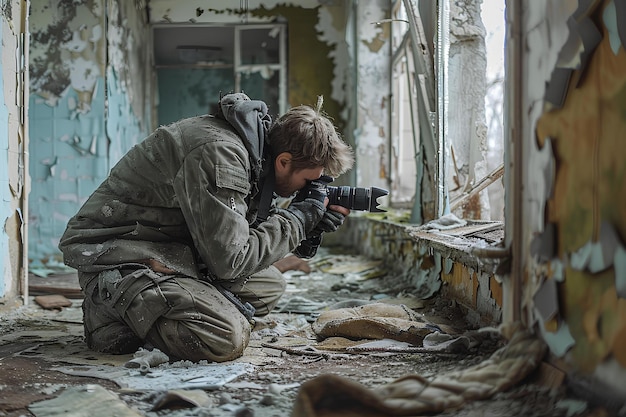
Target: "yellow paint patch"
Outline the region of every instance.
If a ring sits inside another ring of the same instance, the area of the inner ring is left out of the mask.
[[[563,305],[560,312],[568,325],[572,336],[576,342],[575,346],[571,349],[572,359],[583,372],[592,372],[615,348],[615,339],[621,327],[626,321],[626,306],[621,307],[626,301],[617,299],[617,295],[614,284],[614,274],[611,269],[595,275],[585,271],[579,271],[568,268],[565,271],[566,285],[562,286],[563,296]]]
[[[503,293],[502,284],[495,279],[496,278],[492,276],[491,275],[489,284],[490,286],[491,297],[495,300],[496,304],[500,307],[502,307],[503,303]]]
[[[543,323],[544,328],[547,332],[554,333],[558,331],[559,322],[557,318],[558,317],[554,317],[549,320]]]
[[[462,263],[455,262],[450,274],[442,273],[442,281],[447,284],[445,290],[448,296],[465,305],[471,308],[476,308],[478,282],[474,273],[470,273],[468,269]]]

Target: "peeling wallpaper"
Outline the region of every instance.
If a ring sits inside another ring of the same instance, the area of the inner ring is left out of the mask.
[[[72,111],[78,113],[89,112],[93,96],[93,90],[100,77],[104,77],[104,67],[106,63],[104,29],[103,0],[85,1],[61,0],[56,4],[43,0],[33,0],[31,4],[30,23],[31,42],[30,57],[30,67],[31,89],[46,100],[47,105],[54,106],[69,86],[77,93],[75,106]]]
[[[528,282],[524,289],[524,304],[530,323],[536,322],[553,355],[564,360],[572,369],[617,389],[623,399],[626,394],[626,299],[626,167],[623,144],[626,121],[626,10],[624,3],[611,0],[597,0],[588,2],[562,1],[547,4],[527,3],[527,44],[535,46],[528,50],[525,64],[531,87],[525,100],[534,132],[529,135],[526,177],[529,185],[526,196],[529,254],[527,262]]]
[[[30,24],[31,37],[30,52],[30,68],[31,84],[29,121],[32,189],[29,198],[29,256],[32,267],[44,264],[50,265],[60,261],[56,246],[68,220],[108,172],[107,143],[104,121],[105,99],[104,89],[105,49],[103,1],[89,2],[62,1],[56,6],[45,0],[36,0],[31,3]]]

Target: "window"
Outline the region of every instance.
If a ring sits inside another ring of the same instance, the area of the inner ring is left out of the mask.
[[[391,115],[391,179],[390,201],[393,207],[412,207],[411,223],[423,223],[448,213],[470,220],[503,220],[504,196],[502,184],[503,164],[503,131],[502,127],[503,103],[504,2],[500,0],[467,0],[459,2],[413,2],[409,0],[398,0],[393,3],[391,19],[393,55],[391,87],[393,97]],[[428,26],[428,22],[439,22],[436,28]]]

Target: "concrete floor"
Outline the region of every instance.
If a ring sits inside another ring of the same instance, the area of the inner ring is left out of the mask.
[[[488,342],[455,353],[418,350],[386,340],[381,344],[351,351],[345,348],[364,341],[351,341],[343,346],[317,340],[311,326],[321,312],[330,308],[376,302],[397,306],[403,305],[428,321],[460,334],[471,331],[455,303],[438,298],[419,300],[411,296],[410,289],[397,284],[398,280],[388,275],[378,262],[348,253],[333,253],[323,249],[309,263],[310,271],[289,271],[287,293],[275,311],[259,323],[242,358],[225,364],[166,362],[144,372],[124,366],[134,355],[104,355],[90,351],[83,343],[81,301],[76,294],[75,275],[65,275],[45,278],[31,277],[31,286],[41,294],[53,287],[71,297],[71,305],[59,309],[45,310],[31,298],[28,306],[0,312],[0,416],[138,416],[291,416],[302,383],[324,374],[340,375],[369,389],[384,386],[405,375],[416,374],[428,379],[469,368],[485,361],[507,342],[497,337],[491,337]],[[569,397],[564,385],[548,381],[538,369],[510,389],[480,400],[467,402],[460,407],[434,413],[443,416],[610,416],[609,410]],[[349,415],[344,413],[322,415]]]

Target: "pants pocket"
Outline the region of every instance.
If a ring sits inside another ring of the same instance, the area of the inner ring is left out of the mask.
[[[124,276],[117,270],[106,271],[108,274],[101,274],[100,281],[100,293],[108,298],[103,298],[119,315],[126,323],[140,338],[144,339],[147,334],[157,319],[170,310],[171,306],[158,285],[174,277],[164,276],[149,269],[140,269]]]

